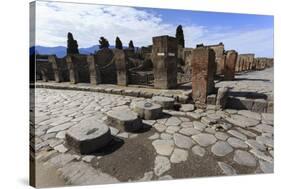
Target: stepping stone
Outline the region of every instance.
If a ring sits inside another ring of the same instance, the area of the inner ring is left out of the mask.
[[[172,140],[165,140],[157,139],[152,142],[152,144],[154,147],[157,153],[157,154],[166,156],[170,156],[173,151],[174,147],[174,141]]]
[[[192,104],[182,104],[180,110],[180,111],[185,112],[190,112],[194,110],[194,105]]]
[[[163,156],[156,156],[154,163],[154,171],[155,175],[160,176],[169,170],[170,170],[171,166],[171,164],[168,158]]]
[[[192,150],[192,151],[194,154],[199,156],[202,157],[205,155],[206,150],[198,145],[197,145],[193,147]]]
[[[142,123],[140,118],[139,120],[137,113],[134,112],[129,110],[123,109],[125,110],[119,111],[121,110],[112,110],[106,113],[108,117],[108,123],[113,126],[116,127],[120,127],[125,129],[125,131],[132,132],[139,130],[142,128]]]
[[[256,165],[256,160],[253,155],[252,155],[249,153],[245,151],[240,150],[236,150],[234,153],[234,157],[233,160],[240,165],[252,167],[255,167]]]
[[[69,129],[66,133],[66,141],[70,147],[74,149],[76,151],[82,154],[87,154],[95,151],[107,145],[112,139],[112,138],[109,127],[100,121],[94,118],[90,118],[83,120],[78,124]]]
[[[192,128],[184,128],[180,130],[179,133],[189,136],[195,135],[200,133],[200,131],[196,129]]]
[[[233,149],[227,142],[221,141],[216,142],[213,146],[212,145],[211,152],[215,155],[221,157],[226,155],[232,152],[233,150]]]
[[[234,137],[229,137],[227,141],[232,147],[237,148],[245,148],[243,149],[248,148],[248,145],[243,141]]]
[[[236,170],[231,166],[223,162],[218,162],[219,167],[220,167],[224,174],[228,176],[235,175],[237,174]]]
[[[173,135],[173,138],[176,146],[180,148],[189,149],[192,147],[193,143],[192,139],[189,137],[188,137],[177,133]]]
[[[227,132],[235,137],[245,141],[246,139],[247,141],[247,137],[243,134],[235,130],[231,130],[227,131]]]
[[[273,163],[268,162],[260,160],[259,162],[261,170],[265,173],[273,173],[274,169]]]
[[[173,152],[170,159],[171,163],[179,163],[187,160],[188,154],[189,153],[185,150],[179,149],[176,148]]]
[[[193,112],[186,112],[186,116],[193,119],[197,120],[201,118],[203,116],[201,114]]]
[[[160,96],[153,96],[152,99],[152,101],[156,103],[161,105],[163,108],[164,109],[172,109],[174,106],[175,99],[173,98],[166,97]]]
[[[200,146],[206,147],[210,145],[215,143],[218,140],[213,136],[215,135],[209,134],[202,133],[192,136],[192,139],[196,141]]]
[[[260,121],[261,119],[261,115],[258,113],[247,110],[241,110],[237,112],[239,113],[238,114],[245,116],[249,118],[255,119]]]
[[[162,114],[162,109],[161,105],[153,103],[152,103],[145,101],[142,101],[135,103],[134,110],[137,113],[140,118],[147,120],[151,120],[158,119]]]

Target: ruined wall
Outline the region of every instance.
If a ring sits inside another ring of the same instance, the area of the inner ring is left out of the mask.
[[[69,73],[69,78],[71,83],[89,83],[90,81],[89,65],[87,61],[87,56],[85,55],[80,55],[76,54],[78,55],[67,55],[66,58],[66,62]]]
[[[237,71],[239,72],[244,71],[252,70],[253,67],[255,63],[254,64],[254,60],[255,54],[239,54],[237,61],[237,65],[238,67]]]
[[[235,71],[236,65],[238,54],[236,51],[232,50],[226,52],[226,58],[224,70],[224,80],[234,80],[235,76]]]
[[[177,56],[178,46],[176,38],[168,36],[160,36],[156,37],[153,37],[152,58],[153,65],[154,79],[154,87],[157,88],[168,89],[175,88],[177,85]]]
[[[48,55],[38,55],[38,53],[35,57],[36,65],[35,63],[36,69],[36,80],[42,80],[46,82],[52,80],[54,80],[54,74],[52,66],[48,60]]]
[[[209,45],[205,47],[208,47],[214,50],[216,58],[215,57],[216,65],[216,74],[222,74],[224,69],[225,59],[224,44],[222,43],[221,43],[214,45]]]
[[[69,73],[66,62],[65,58],[57,58],[56,55],[50,55],[49,57],[48,55],[48,60],[52,67],[54,74],[54,78],[56,82],[64,82],[69,81]]]

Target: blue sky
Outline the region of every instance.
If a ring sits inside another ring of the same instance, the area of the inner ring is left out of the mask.
[[[88,47],[97,44],[100,36],[104,36],[109,40],[110,44],[114,45],[115,37],[119,36],[124,44],[127,44],[130,39],[134,41],[135,46],[143,46],[151,44],[153,36],[162,35],[175,35],[176,26],[181,24],[184,30],[186,46],[194,48],[197,43],[211,44],[224,43],[226,49],[234,49],[241,53],[254,53],[258,56],[262,56],[273,57],[273,16],[225,13],[209,12],[205,12],[182,10],[160,9],[125,7],[96,5],[88,4],[77,4],[54,2],[37,1],[36,12],[36,44],[44,46],[66,46],[66,35],[68,31],[72,32],[74,36],[78,41],[79,47]]]

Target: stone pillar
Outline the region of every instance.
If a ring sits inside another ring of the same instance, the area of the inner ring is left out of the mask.
[[[49,56],[48,57],[48,61],[51,63],[54,74],[54,78],[56,82],[61,82],[62,80],[62,75],[61,70],[59,64],[55,55],[51,55]]]
[[[126,55],[124,51],[119,49],[115,49],[114,52],[114,57],[116,69],[117,75],[117,85],[126,86],[128,85],[128,76],[127,61]]]
[[[177,85],[177,50],[178,46],[176,38],[168,36],[159,36],[157,37],[153,37],[152,57],[154,76],[154,87],[157,88],[166,89],[175,88]]]
[[[238,54],[236,51],[232,50],[231,51],[227,51],[226,56],[226,63],[224,69],[224,80],[234,80],[235,76],[235,70]]]
[[[214,89],[214,75],[216,71],[215,68],[215,54],[213,50],[209,48],[205,47],[199,47],[193,50],[192,61],[192,93],[193,101],[195,102],[195,106],[198,108],[204,108],[206,107],[207,97]]]
[[[71,83],[75,84],[79,82],[79,77],[78,75],[77,66],[74,60],[74,57],[68,55],[66,58],[67,67],[69,72],[69,78]]]
[[[99,68],[97,64],[96,65],[95,55],[91,55],[87,56],[87,61],[89,65],[90,79],[90,83],[94,85],[97,85],[101,83],[101,77]]]

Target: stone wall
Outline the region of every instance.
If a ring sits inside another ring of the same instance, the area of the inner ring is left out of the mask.
[[[235,71],[236,65],[238,54],[236,51],[232,50],[226,52],[226,58],[224,70],[224,80],[234,80],[235,76]]]
[[[225,61],[225,57],[224,44],[222,43],[218,43],[220,44],[205,46],[208,47],[209,47],[214,50],[216,58],[215,57],[216,65],[216,74],[223,74],[224,67]]]
[[[52,64],[48,61],[48,55],[39,55],[37,54],[35,59],[36,63],[36,80],[42,80],[46,82],[49,81],[54,80],[54,73],[52,68]]]
[[[87,61],[87,56],[85,55],[67,55],[66,57],[66,61],[69,73],[69,78],[71,83],[88,83],[90,82],[89,65]]]
[[[237,72],[252,70],[254,64],[254,60],[255,54],[239,54],[237,61],[237,69],[236,67]]]

